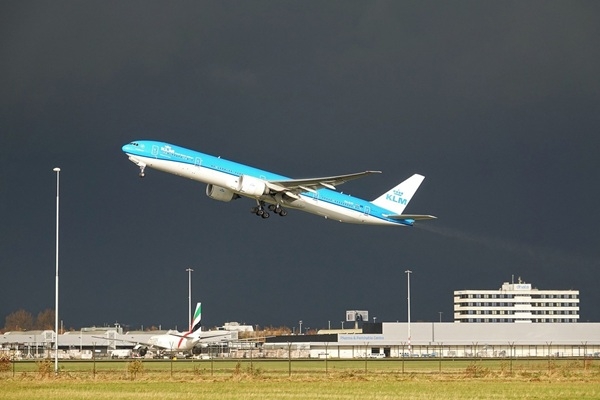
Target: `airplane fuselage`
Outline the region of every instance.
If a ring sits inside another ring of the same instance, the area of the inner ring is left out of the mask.
[[[173,335],[168,332],[167,333],[150,337],[147,344],[154,347],[166,350],[177,351],[190,351],[195,346],[199,339],[198,337],[184,337],[185,333],[181,333],[177,332],[178,335]]]

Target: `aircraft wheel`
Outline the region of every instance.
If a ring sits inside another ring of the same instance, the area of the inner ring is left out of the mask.
[[[268,206],[268,207],[270,211],[274,211],[276,210],[276,206],[272,204]]]
[[[281,209],[281,212],[280,210],[279,215],[283,217],[287,215],[287,211],[285,209]]]
[[[263,212],[261,216],[262,216],[263,219],[266,219],[270,217],[270,214],[267,212]]]
[[[258,207],[252,207],[251,209],[251,213],[256,214],[257,214],[258,210],[259,210]]]

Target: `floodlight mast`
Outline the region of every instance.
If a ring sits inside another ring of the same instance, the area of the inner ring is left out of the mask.
[[[189,323],[188,321],[189,331],[193,329],[192,325],[192,321],[193,319],[191,310],[192,305],[191,296],[192,298],[191,279],[191,274],[194,270],[190,268],[185,269],[188,273],[188,313]]]
[[[410,274],[413,272],[410,270],[406,270],[405,272],[407,275],[407,319],[408,325],[407,323],[408,330],[407,334],[408,338],[408,345],[409,353],[411,350],[411,316],[410,295]]]
[[[59,182],[60,168],[56,167],[52,170],[56,173],[56,241],[55,258],[56,256],[55,265],[55,374],[58,374],[58,349],[59,327],[58,323],[59,319],[59,254]]]

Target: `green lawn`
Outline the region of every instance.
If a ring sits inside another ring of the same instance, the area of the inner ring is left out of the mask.
[[[0,373],[0,399],[12,400],[35,399],[184,399],[194,398],[222,400],[233,399],[358,399],[362,400],[407,398],[412,399],[600,399],[600,363],[578,360],[481,360],[473,361],[427,360],[375,360],[317,360],[245,360],[192,360],[132,362],[128,361],[60,362],[60,374],[54,375],[53,363],[17,362],[8,370]]]
[[[455,374],[469,373],[473,375],[490,373],[506,375],[512,373],[552,373],[558,370],[571,373],[585,373],[589,374],[600,371],[600,360],[549,359],[480,359],[476,360],[454,359],[412,359],[350,360],[338,359],[322,360],[252,359],[217,359],[213,360],[145,360],[139,361],[142,374],[163,373],[178,375],[196,375],[200,374],[227,375],[242,371],[268,375],[323,374],[348,371],[353,372],[405,374],[415,373],[434,374],[432,373]],[[134,363],[128,360],[103,360],[94,362],[90,361],[59,361],[59,371],[72,374],[126,374]],[[18,361],[12,366],[15,374],[40,372],[41,365],[53,371],[54,367],[52,360],[41,363],[32,361]],[[4,374],[12,374],[12,369]]]
[[[278,399],[396,399],[401,398],[416,399],[600,399],[600,385],[598,381],[549,381],[481,380],[465,379],[443,380],[428,378],[387,379],[363,377],[335,377],[327,379],[254,379],[230,377],[224,380],[166,380],[100,381],[69,379],[14,379],[1,381],[2,390],[0,398],[8,400],[37,399],[57,400],[68,399],[188,399],[193,398],[222,400],[233,399],[258,399],[263,400]]]

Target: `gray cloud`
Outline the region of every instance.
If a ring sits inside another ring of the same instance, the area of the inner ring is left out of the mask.
[[[581,312],[584,319],[598,320],[595,262],[598,258],[597,211],[599,100],[598,6],[593,2],[347,2],[43,2],[8,2],[0,15],[0,150],[0,218],[0,264],[16,283],[0,294],[0,316],[23,306],[35,312],[52,306],[54,195],[53,166],[63,167],[65,317],[70,324],[123,322],[177,324],[179,309],[187,310],[185,267],[198,266],[198,290],[214,323],[237,318],[253,323],[285,324],[303,318],[310,327],[341,316],[346,307],[367,307],[382,320],[403,318],[401,289],[406,265],[415,270],[415,297],[433,287],[440,297],[422,296],[414,311],[422,319],[451,315],[451,291],[456,289],[497,287],[512,274],[524,276],[540,288],[576,287],[587,296]],[[164,140],[297,177],[381,169],[385,174],[346,184],[340,190],[371,199],[416,171],[428,176],[409,209],[441,217],[423,229],[381,230],[336,224],[296,212],[281,220],[258,221],[248,214],[249,200],[223,204],[204,198],[202,185],[153,172],[142,182],[119,149],[123,144],[139,137]],[[456,240],[449,232],[459,233],[470,240]],[[154,309],[151,316],[142,315],[142,309]]]

